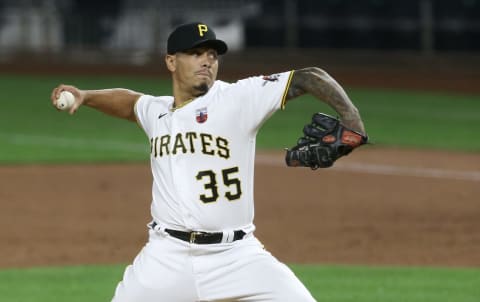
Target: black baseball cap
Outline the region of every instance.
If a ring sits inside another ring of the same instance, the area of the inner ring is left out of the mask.
[[[228,49],[227,45],[224,41],[217,39],[214,31],[206,24],[199,22],[197,22],[179,25],[169,36],[167,42],[167,54],[173,54],[191,49],[196,47],[207,46],[211,47],[216,50],[219,55],[226,53]]]

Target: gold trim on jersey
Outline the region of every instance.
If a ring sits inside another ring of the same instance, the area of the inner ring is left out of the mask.
[[[290,86],[293,75],[295,71],[293,69],[290,73],[285,89],[282,97],[281,104],[281,109],[284,110],[286,104],[288,91]]]
[[[196,99],[194,98],[190,99],[189,99],[184,102],[180,105],[179,106],[175,106],[175,101],[173,104],[171,110],[172,112],[185,106],[190,103],[194,100]]]

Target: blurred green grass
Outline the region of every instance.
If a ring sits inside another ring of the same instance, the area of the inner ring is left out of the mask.
[[[292,269],[304,283],[318,301],[347,302],[405,302],[433,302],[444,301],[467,302],[476,302],[480,296],[480,271],[476,269],[448,268],[374,267],[355,267],[312,265],[290,265]],[[92,302],[99,301],[109,301],[113,294],[117,283],[121,280],[125,265],[101,265],[92,266],[56,267],[0,270],[0,285],[1,301],[15,302],[86,301]]]
[[[87,107],[82,107],[76,115],[70,116],[65,113],[58,113],[50,104],[51,89],[60,83],[72,84],[84,89],[96,89],[116,87],[123,87],[155,95],[171,95],[170,80],[151,78],[140,78],[113,76],[109,77],[104,76],[76,77],[5,75],[0,75],[0,84],[3,94],[2,110],[0,112],[0,163],[45,163],[117,161],[142,161],[148,159],[148,140],[141,129],[135,124],[106,116]],[[480,136],[478,131],[480,123],[480,95],[461,95],[391,90],[354,88],[346,90],[363,116],[371,141],[379,145],[387,146],[443,149],[448,150],[476,152],[480,151]],[[305,96],[288,104],[285,111],[277,112],[260,130],[256,143],[259,148],[281,150],[285,147],[293,146],[300,135],[303,125],[307,123],[314,112],[321,111],[335,115],[331,108],[309,96]]]

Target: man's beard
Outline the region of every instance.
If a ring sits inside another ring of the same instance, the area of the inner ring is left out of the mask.
[[[207,84],[208,83],[202,83],[198,85],[193,87],[195,89],[196,95],[196,96],[200,96],[204,95],[208,92],[209,88]]]

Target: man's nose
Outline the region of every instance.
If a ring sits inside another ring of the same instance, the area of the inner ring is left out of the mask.
[[[206,52],[201,55],[201,60],[202,66],[206,67],[210,67],[212,65],[212,61],[209,56],[207,52]]]

